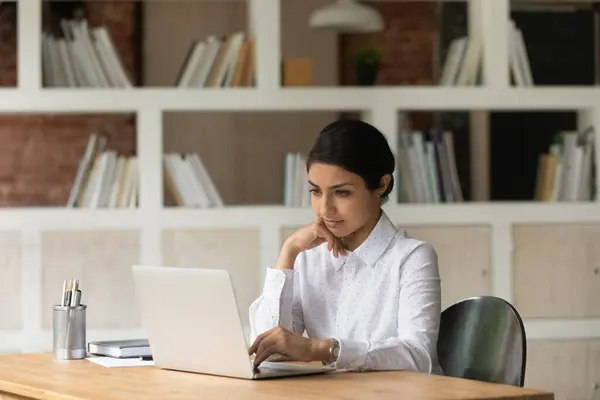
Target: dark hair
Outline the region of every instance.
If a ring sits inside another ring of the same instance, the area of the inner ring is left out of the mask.
[[[395,159],[385,136],[373,126],[360,120],[338,120],[328,125],[321,131],[307,157],[306,167],[308,172],[311,165],[316,162],[339,166],[360,176],[364,181],[368,189],[374,190],[380,187],[382,177],[387,174],[391,175],[389,185],[381,197],[382,202],[386,201],[394,186],[393,174],[395,167]]]

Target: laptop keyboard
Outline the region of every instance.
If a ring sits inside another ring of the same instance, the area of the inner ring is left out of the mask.
[[[269,363],[262,363],[258,368],[258,373],[275,372],[282,371],[291,370],[294,368],[286,368],[286,366],[282,365],[273,365]]]

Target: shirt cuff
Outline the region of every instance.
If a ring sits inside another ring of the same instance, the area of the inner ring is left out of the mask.
[[[284,288],[290,287],[288,286],[293,283],[293,277],[294,269],[277,269],[268,267],[266,272],[263,290],[263,294],[268,296],[279,297],[284,293]]]
[[[340,350],[338,358],[334,365],[338,369],[349,369],[347,370],[359,369],[365,365],[368,351],[368,341],[361,341],[345,339],[340,339],[336,338],[340,344]]]
[[[292,305],[293,301],[294,269],[281,269],[267,268],[263,293],[265,297],[277,305],[275,315],[277,319],[275,324],[292,331],[293,325]]]

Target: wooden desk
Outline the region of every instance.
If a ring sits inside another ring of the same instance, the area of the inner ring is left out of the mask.
[[[105,368],[85,360],[69,361],[57,361],[49,354],[13,354],[0,356],[0,399],[89,400],[127,399],[132,400],[140,399],[149,400],[217,399],[221,400],[264,399],[290,400],[295,399],[408,399],[412,400],[429,399],[486,399],[553,400],[552,394],[533,390],[480,382],[408,372],[363,372],[359,373],[339,372],[327,375],[296,377],[262,381],[251,381],[164,370],[154,367]]]

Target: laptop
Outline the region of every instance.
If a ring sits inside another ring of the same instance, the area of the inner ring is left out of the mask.
[[[256,371],[248,354],[248,345],[246,341],[229,272],[224,270],[141,265],[133,265],[132,269],[136,299],[141,313],[141,324],[147,334],[155,366],[166,369],[246,379],[264,379],[303,375],[321,374],[334,370],[328,367],[300,365],[276,362],[263,362]]]

